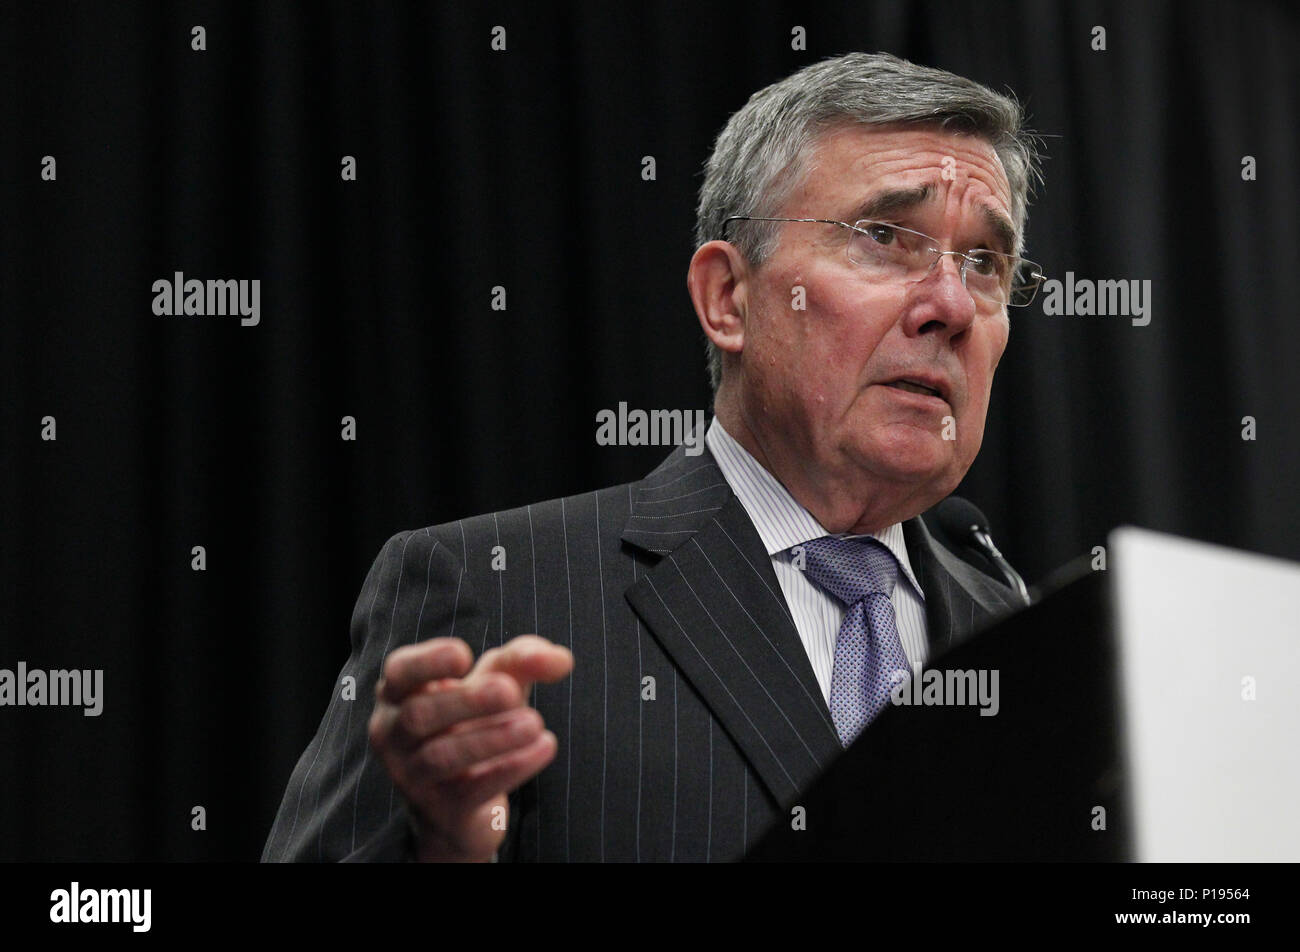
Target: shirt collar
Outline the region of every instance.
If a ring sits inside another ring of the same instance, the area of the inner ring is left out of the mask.
[[[715,415],[706,434],[706,443],[725,479],[750,517],[770,557],[785,552],[794,546],[831,534],[789,492],[782,484],[727,432]],[[895,557],[913,589],[924,599],[924,595],[910,564],[901,523],[896,523],[868,536],[883,543]]]

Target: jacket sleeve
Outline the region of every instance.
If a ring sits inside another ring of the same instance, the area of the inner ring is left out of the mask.
[[[262,854],[262,862],[302,861],[397,862],[414,860],[414,845],[406,804],[368,743],[368,723],[375,703],[374,691],[384,658],[399,646],[434,637],[464,635],[484,625],[459,559],[439,539],[435,528],[398,533],[388,540],[369,570],[351,618],[351,653],[333,687],[331,699],[316,733],[295,766]]]

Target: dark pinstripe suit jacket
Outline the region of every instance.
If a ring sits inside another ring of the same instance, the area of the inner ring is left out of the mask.
[[[459,636],[477,651],[532,631],[573,649],[575,671],[558,685],[537,685],[533,702],[560,743],[553,763],[511,796],[510,827],[501,860],[713,861],[739,858],[841,751],[832,720],[757,531],[707,450],[692,458],[680,448],[641,482],[394,535],[368,573],[351,621],[352,652],[341,674],[356,678],[356,700],[344,700],[338,684],[319,729],[294,770],[264,850],[263,860],[403,860],[411,857],[404,801],[367,745],[367,728],[380,662],[397,646],[437,636]],[[909,556],[924,591],[932,658],[1015,605],[1012,593],[941,547],[917,517],[903,524]]]

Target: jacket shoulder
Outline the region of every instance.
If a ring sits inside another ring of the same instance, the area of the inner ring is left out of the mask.
[[[621,532],[630,512],[631,501],[639,480],[594,490],[540,501],[513,508],[477,514],[443,523],[400,532],[391,538],[388,544],[399,543],[408,536],[423,536],[430,544],[437,543],[453,556],[464,560],[485,545],[511,547],[545,535],[599,525],[602,535],[609,531]]]

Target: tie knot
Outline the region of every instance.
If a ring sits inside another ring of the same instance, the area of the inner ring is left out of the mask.
[[[886,546],[876,539],[864,537],[842,539],[830,535],[803,543],[806,573],[809,578],[846,605],[852,605],[873,594],[892,595],[898,572],[898,562]]]

